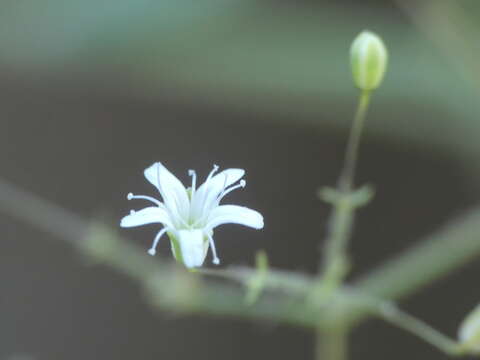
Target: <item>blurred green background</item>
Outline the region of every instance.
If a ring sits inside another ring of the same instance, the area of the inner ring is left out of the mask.
[[[357,95],[350,78],[348,51],[353,37],[364,28],[380,33],[389,49],[390,63],[384,84],[374,95],[360,159],[359,183],[371,182],[377,189],[375,201],[361,212],[352,248],[357,275],[404,249],[449,219],[477,202],[479,189],[480,69],[477,64],[480,5],[476,0],[384,1],[184,0],[1,0],[0,5],[0,176],[82,215],[108,214],[114,224],[133,206],[140,208],[143,204],[126,202],[127,192],[155,194],[142,177],[143,168],[160,160],[185,182],[190,167],[205,177],[214,162],[223,167],[241,167],[247,170],[248,187],[229,198],[263,212],[267,226],[263,232],[227,226],[218,230],[217,247],[225,264],[251,264],[256,250],[266,248],[274,267],[311,272],[317,268],[318,247],[324,233],[328,207],[314,198],[317,187],[335,183]],[[34,359],[212,359],[312,359],[312,337],[309,332],[279,325],[158,314],[148,307],[135,284],[105,267],[93,267],[61,242],[2,215],[0,251],[0,359],[29,355]],[[480,264],[473,264],[402,304],[408,310],[454,337],[459,321],[480,299],[477,281]],[[370,321],[353,334],[352,359],[445,358],[423,342],[380,323]],[[154,234],[155,226],[121,232],[147,249]],[[161,244],[161,256],[170,256],[167,242]]]

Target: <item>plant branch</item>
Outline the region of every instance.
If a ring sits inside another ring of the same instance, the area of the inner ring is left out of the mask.
[[[424,241],[356,282],[354,287],[340,287],[335,292],[331,304],[336,315],[332,317],[332,307],[317,306],[304,301],[319,279],[309,276],[269,269],[262,280],[265,290],[255,303],[249,305],[245,304],[245,290],[221,280],[203,279],[212,275],[246,284],[257,275],[257,270],[245,268],[236,268],[214,271],[206,269],[200,274],[190,273],[173,263],[146,256],[144,251],[124,240],[111,228],[102,224],[92,224],[58,206],[20,189],[0,179],[0,210],[20,220],[25,221],[52,235],[71,244],[78,250],[91,258],[135,279],[147,293],[151,302],[159,308],[187,313],[201,313],[213,315],[261,319],[292,324],[309,328],[316,328],[320,325],[328,323],[328,328],[332,327],[332,319],[351,326],[369,316],[378,315],[375,311],[381,302],[376,298],[400,299],[436,280],[480,255],[480,209],[475,209],[441,229]],[[391,312],[387,320],[396,319]],[[436,341],[433,336],[428,342]]]
[[[343,328],[337,328],[327,331],[317,330],[316,335],[315,360],[344,360],[348,359],[348,330]]]
[[[417,336],[441,351],[451,356],[459,356],[466,355],[462,345],[451,339],[446,336],[422,321],[402,311],[393,304],[385,302],[376,308],[375,315],[381,318],[391,324]]]
[[[338,189],[342,192],[347,192],[351,191],[354,185],[354,180],[356,167],[358,156],[361,137],[363,131],[365,120],[369,105],[371,96],[371,91],[367,90],[361,90],[356,111],[348,139],[342,171],[339,178]]]
[[[448,274],[478,257],[480,253],[480,208],[473,208],[455,220],[451,221],[420,242],[401,254],[388,261],[383,265],[378,267],[355,282],[356,286],[365,292],[382,298],[398,300],[408,296],[436,280]]]
[[[355,173],[361,137],[365,122],[366,116],[370,101],[371,91],[366,90],[362,90],[359,95],[359,99],[356,111],[347,144],[343,166],[337,185],[337,189],[323,189],[319,196],[324,200],[332,204],[333,208],[329,220],[328,232],[323,251],[322,272],[323,283],[318,290],[323,293],[327,288],[331,290],[340,285],[350,267],[347,251],[348,243],[351,237],[356,209],[365,203],[357,201],[365,191],[361,189],[357,191],[353,190]],[[371,200],[369,196],[367,200]]]
[[[107,265],[139,282],[157,308],[187,313],[200,313],[269,320],[277,322],[283,322],[305,327],[315,327],[319,316],[319,311],[305,304],[303,300],[313,281],[308,276],[292,273],[286,273],[269,270],[265,280],[270,289],[281,289],[282,297],[266,292],[252,305],[247,305],[244,300],[246,292],[241,287],[218,281],[207,281],[199,274],[189,273],[175,263],[163,260],[159,257],[153,258],[130,242],[125,240],[112,228],[100,223],[91,223],[59,206],[28,192],[19,189],[14,185],[0,179],[0,210],[15,218],[28,223],[53,236],[74,246],[74,248],[95,261]],[[228,276],[247,281],[257,273],[244,268],[224,271]]]

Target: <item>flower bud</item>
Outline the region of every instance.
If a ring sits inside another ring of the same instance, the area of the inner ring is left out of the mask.
[[[353,77],[356,86],[362,90],[374,90],[381,84],[386,70],[388,55],[385,45],[379,36],[369,31],[363,31],[356,37],[351,46],[350,52],[351,58],[351,65]]]
[[[478,306],[470,313],[467,316],[460,325],[458,333],[459,342],[463,347],[465,351],[471,354],[480,354],[480,305],[476,305]]]

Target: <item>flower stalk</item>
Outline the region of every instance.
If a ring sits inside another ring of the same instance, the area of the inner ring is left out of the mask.
[[[386,71],[388,59],[388,52],[381,38],[377,35],[369,31],[363,31],[353,41],[350,50],[350,58],[352,75],[354,84],[360,89],[358,104],[348,138],[342,170],[340,174],[336,190],[330,191],[335,196],[321,197],[332,204],[333,208],[329,221],[328,233],[323,254],[322,287],[335,288],[341,283],[348,272],[350,266],[347,254],[347,246],[351,236],[356,208],[370,200],[371,196],[367,196],[367,201],[358,202],[354,201],[365,190],[354,190],[355,172],[358,159],[359,148],[372,91],[376,89],[381,85]]]
[[[341,283],[341,282],[348,272],[350,266],[347,254],[347,248],[348,242],[351,236],[356,208],[367,203],[371,196],[371,190],[368,188],[361,188],[358,190],[354,190],[354,180],[360,142],[370,101],[371,90],[361,90],[357,108],[350,133],[344,160],[344,165],[335,190],[329,189],[335,196],[327,196],[330,194],[326,190],[322,191],[321,197],[331,203],[333,207],[329,223],[328,233],[323,254],[323,275],[322,280],[330,287],[334,287]]]
[[[366,204],[372,198],[372,191],[366,186],[355,191],[355,172],[358,160],[359,148],[372,91],[379,87],[385,74],[388,56],[387,51],[380,37],[370,31],[363,31],[356,37],[351,46],[350,53],[351,68],[354,83],[360,90],[358,104],[348,138],[342,170],[340,174],[336,189],[323,189],[319,195],[323,200],[331,203],[333,207],[328,224],[328,231],[324,247],[321,274],[315,287],[307,300],[312,303],[321,304],[328,304],[336,291],[342,284],[350,268],[350,261],[348,257],[347,249],[353,228],[356,208]],[[343,360],[347,358],[347,349],[346,334],[350,329],[347,323],[342,331],[329,331],[324,335],[324,339],[317,339],[317,347],[320,346],[320,351],[316,354],[318,359],[337,360]]]
[[[338,187],[341,192],[347,192],[351,191],[354,185],[354,181],[355,173],[358,157],[360,142],[365,122],[367,112],[369,107],[371,95],[371,90],[361,90],[359,97],[358,104],[347,144],[345,155],[343,168],[339,180]]]
[[[348,328],[339,327],[328,331],[317,330],[316,334],[317,338],[315,350],[315,359],[322,360],[348,360]]]

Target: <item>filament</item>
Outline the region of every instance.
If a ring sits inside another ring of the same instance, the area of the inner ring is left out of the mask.
[[[193,199],[196,189],[196,177],[197,179],[196,172],[193,170],[189,170],[188,173],[192,178],[191,193],[191,199]]]
[[[156,254],[156,248],[160,239],[162,236],[167,230],[167,228],[164,228],[158,232],[154,239],[151,247],[148,251],[149,254],[153,256]]]
[[[211,247],[213,259],[212,258],[212,263],[216,265],[218,265],[220,264],[220,260],[217,255],[216,250],[215,244],[212,236],[210,235],[208,235],[209,241]]]
[[[154,203],[160,207],[163,207],[163,203],[156,199],[152,197],[143,195],[134,195],[133,193],[129,193],[127,196],[128,201],[129,200],[136,199],[142,199],[150,201]]]
[[[246,185],[246,181],[242,179],[239,184],[229,187],[231,188],[224,189],[217,199],[217,204],[228,194],[233,191],[239,188],[244,188]]]

